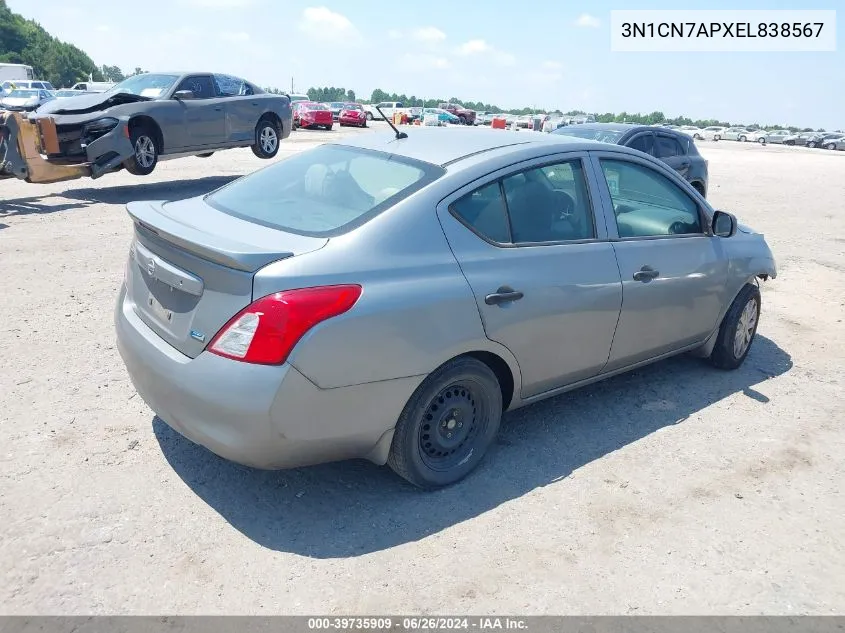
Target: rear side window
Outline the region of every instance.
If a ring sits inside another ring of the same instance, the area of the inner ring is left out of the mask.
[[[219,95],[224,97],[231,96],[247,96],[253,94],[253,88],[244,80],[234,76],[223,74],[214,74],[213,78]]]
[[[314,149],[302,152],[237,180],[207,195],[205,201],[218,210],[251,222],[294,233],[320,237],[339,235],[359,226],[440,177],[445,171],[436,165],[395,156],[387,153],[351,147],[326,144]]]

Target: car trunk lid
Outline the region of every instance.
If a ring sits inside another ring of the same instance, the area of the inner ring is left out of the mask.
[[[193,358],[199,354],[218,330],[234,315],[252,302],[253,279],[255,272],[270,263],[319,249],[327,243],[328,239],[302,236],[263,226],[216,210],[198,197],[169,203],[158,201],[128,203],[127,210],[133,220],[135,234],[126,271],[127,295],[139,317],[164,340],[184,354]]]

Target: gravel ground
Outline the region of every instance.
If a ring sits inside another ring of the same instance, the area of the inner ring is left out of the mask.
[[[710,163],[710,200],[766,234],[778,260],[780,276],[763,287],[763,315],[758,338],[743,369],[725,374],[689,357],[677,358],[507,415],[499,443],[473,477],[447,490],[425,495],[412,489],[386,469],[357,461],[285,472],[258,472],[223,461],[172,432],[136,396],[115,348],[111,315],[130,239],[131,224],[122,206],[132,199],[195,196],[264,164],[245,149],[163,163],[147,179],[119,173],[98,180],[44,185],[0,181],[0,525],[0,611],[6,614],[199,613],[300,614],[304,613],[747,614],[843,613],[845,605],[843,367],[845,352],[845,153],[723,142],[700,144]],[[285,154],[355,130],[298,133],[283,145]]]

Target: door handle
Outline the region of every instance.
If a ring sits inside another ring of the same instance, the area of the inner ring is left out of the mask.
[[[220,111],[222,110],[222,106],[215,106],[215,111]]]
[[[643,266],[641,269],[633,274],[633,279],[636,281],[647,282],[658,277],[659,275],[659,271],[655,270],[649,266]]]
[[[516,291],[508,286],[502,286],[494,293],[490,294],[485,297],[485,303],[488,305],[499,305],[521,299],[524,296],[522,292]]]

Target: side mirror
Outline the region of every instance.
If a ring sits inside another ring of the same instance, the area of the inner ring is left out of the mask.
[[[736,217],[729,213],[717,210],[714,214],[711,225],[712,233],[716,236],[724,238],[732,237],[737,232],[737,222]]]
[[[186,100],[193,99],[194,95],[193,91],[189,90],[179,90],[174,93],[173,97],[178,100]]]

